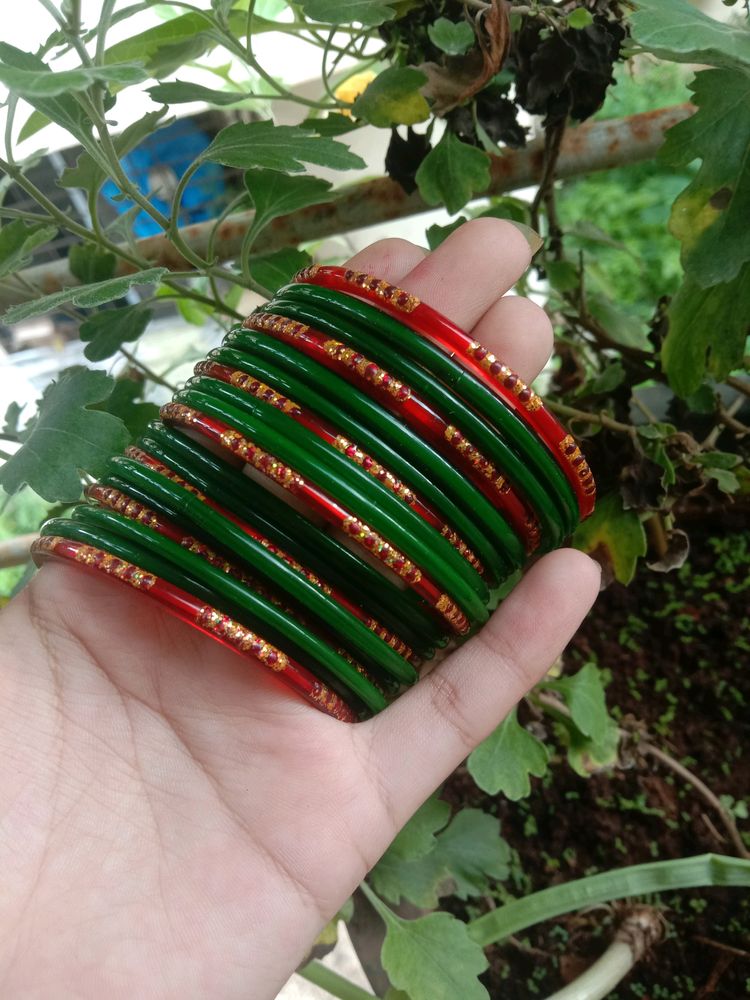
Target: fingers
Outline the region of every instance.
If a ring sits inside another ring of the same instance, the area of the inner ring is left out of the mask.
[[[423,260],[427,254],[426,250],[406,240],[398,238],[380,240],[357,253],[347,262],[347,266],[360,271],[365,271],[391,282],[396,283]]]
[[[574,549],[554,551],[536,563],[479,633],[448,658],[384,712],[357,728],[369,747],[369,760],[376,769],[399,826],[411,815],[422,802],[500,722],[527,691],[544,675],[572,636],[595,599],[601,574],[593,560]]]
[[[552,351],[554,334],[551,322],[544,310],[529,299],[518,296],[506,296],[495,301],[476,324],[472,332],[477,341],[489,349],[505,364],[512,369],[525,381],[532,381],[544,367]]]

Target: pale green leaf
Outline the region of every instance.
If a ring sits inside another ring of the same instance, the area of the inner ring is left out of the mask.
[[[148,89],[148,93],[153,101],[169,105],[199,101],[216,106],[227,106],[239,103],[249,99],[249,95],[240,91],[220,90],[189,82],[177,80],[158,84]]]
[[[432,43],[439,49],[449,55],[453,56],[462,55],[475,44],[476,38],[474,30],[467,21],[454,22],[444,17],[440,17],[427,28],[428,35]]]
[[[0,484],[9,493],[13,493],[26,484],[47,501],[73,502],[79,498],[81,492],[80,471],[84,471],[94,476],[101,474],[110,456],[120,451],[128,444],[129,434],[123,422],[111,414],[90,409],[90,405],[103,402],[112,392],[114,380],[103,372],[77,367],[65,371],[47,387],[40,402],[37,416],[21,447],[0,469]]]
[[[122,297],[135,285],[158,284],[169,271],[165,268],[152,268],[121,277],[113,278],[107,281],[65,289],[61,291],[30,302],[23,303],[11,307],[2,318],[3,322],[9,325],[50,312],[67,303],[84,308],[95,307]]]
[[[688,0],[637,0],[638,8],[631,16],[630,29],[633,40],[659,57],[673,61],[718,66],[733,66],[750,67],[750,31],[745,24],[730,24],[718,21],[709,16]]]
[[[424,856],[436,846],[435,834],[446,826],[450,817],[450,807],[448,803],[440,799],[435,794],[428,798],[396,836],[386,852],[402,860],[412,859]]]
[[[394,17],[393,6],[381,0],[348,0],[344,3],[339,0],[300,0],[301,6],[306,16],[313,20],[328,24],[349,24],[355,22],[359,23],[366,27],[374,27]]]
[[[107,64],[137,61],[144,62],[150,76],[160,78],[174,72],[187,62],[198,58],[218,43],[218,38],[211,34],[212,25],[209,18],[196,11],[178,16],[121,41],[110,47],[104,55]]]
[[[246,123],[235,123],[221,130],[202,155],[200,160],[217,162],[227,166],[245,169],[261,167],[295,173],[304,170],[304,163],[313,163],[339,170],[365,167],[364,161],[341,142],[316,134],[312,129],[304,129],[298,126],[275,125],[270,120]]]
[[[291,248],[283,248],[269,254],[252,258],[250,262],[250,273],[255,282],[268,292],[273,293],[282,286],[290,282],[296,272],[307,266],[312,262],[312,258],[307,252]]]
[[[17,272],[28,265],[31,261],[34,249],[54,239],[57,233],[57,227],[38,223],[28,224],[21,220],[14,220],[4,225],[0,231],[0,277]]]
[[[115,255],[107,251],[100,250],[96,245],[88,244],[75,244],[70,248],[68,259],[71,272],[82,284],[93,284],[108,280],[114,276],[116,261]]]
[[[391,66],[382,71],[355,100],[352,106],[352,114],[378,127],[389,127],[393,125],[411,125],[426,120],[430,114],[429,106],[420,89],[427,81],[426,75],[419,70],[412,67],[403,67]]]
[[[117,83],[121,85],[139,82],[146,78],[144,70],[136,65],[115,65],[107,67],[82,67],[72,70],[52,72],[47,68],[47,72],[41,72],[35,69],[22,69],[0,61],[0,82],[12,93],[30,101],[36,98],[49,98],[87,89],[95,82]]]
[[[545,745],[518,723],[515,708],[489,737],[480,744],[468,758],[468,770],[479,787],[490,795],[501,793],[511,800],[516,801],[529,795],[531,789],[530,776],[542,777],[547,770],[548,752]]]
[[[674,392],[684,397],[698,390],[707,371],[719,380],[726,377],[732,370],[741,366],[747,337],[750,332],[750,263],[746,263],[734,280],[704,289],[688,276],[672,300],[668,313],[668,331],[662,347],[662,364]]]
[[[438,144],[428,153],[416,173],[416,181],[423,199],[430,205],[444,205],[451,214],[458,212],[470,199],[486,190],[490,182],[490,158],[485,152],[458,139],[453,132],[446,130]]]
[[[593,514],[576,529],[572,541],[573,545],[597,559],[605,566],[610,568],[615,578],[626,585],[633,579],[638,558],[646,554],[646,535],[642,524],[635,510],[624,510],[620,493],[612,493],[598,499]]]
[[[437,850],[454,883],[453,893],[462,899],[485,894],[489,889],[489,877],[502,882],[509,876],[510,847],[500,835],[500,821],[479,809],[465,808],[456,814],[449,825],[437,838]]]
[[[572,769],[580,776],[586,778],[602,770],[615,766],[618,759],[620,736],[616,723],[609,718],[602,736],[597,740],[584,736],[577,727],[567,726],[559,726],[560,731],[567,749],[567,760]]]
[[[549,684],[553,688],[561,694],[571,713],[572,720],[581,733],[595,741],[602,741],[605,737],[610,719],[607,709],[604,688],[600,672],[594,663],[589,662],[573,675],[563,677]]]
[[[686,273],[704,288],[734,279],[744,263],[750,260],[750,241],[747,236],[750,210],[750,73],[726,69],[713,69],[697,73],[692,85],[697,112],[670,129],[660,155],[670,165],[683,168],[698,157],[702,160],[700,168],[687,187],[674,202],[670,222],[670,230],[682,242],[682,260]]]
[[[567,18],[567,26],[575,30],[580,30],[593,24],[593,16],[590,11],[583,7],[578,7],[571,12]]]
[[[82,322],[79,331],[80,338],[86,345],[83,353],[89,361],[96,362],[105,360],[114,355],[124,343],[136,340],[142,335],[152,318],[152,312],[134,306],[103,311]]]

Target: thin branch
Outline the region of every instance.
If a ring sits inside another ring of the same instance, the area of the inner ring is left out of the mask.
[[[148,379],[166,388],[173,393],[177,391],[176,387],[167,381],[161,376],[156,373],[133,355],[130,351],[121,346],[119,350],[124,357]]]

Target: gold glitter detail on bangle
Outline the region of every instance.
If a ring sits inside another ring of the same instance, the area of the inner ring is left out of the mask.
[[[277,314],[260,311],[252,314],[243,322],[243,327],[261,332],[270,332],[295,338],[308,332],[311,328],[303,323],[286,318]]]
[[[371,292],[379,298],[393,305],[401,311],[407,313],[413,312],[420,304],[420,299],[415,295],[371,274],[351,269],[345,269],[341,276],[346,283]],[[321,271],[320,265],[314,264],[303,269],[296,274],[293,280],[297,282],[313,281]]]
[[[349,516],[344,519],[342,527],[345,533],[354,538],[399,576],[411,584],[418,583],[422,578],[422,572],[414,563],[387,542],[366,524],[354,516]]]
[[[279,393],[252,375],[239,370],[233,370],[229,377],[229,383],[261,401],[266,403],[292,416],[298,416],[302,414],[302,409],[298,404]],[[199,375],[203,374],[211,376],[211,370],[216,363],[211,361],[203,361],[195,366],[195,373]]]
[[[447,524],[443,524],[440,531],[441,534],[463,557],[480,575],[484,575],[485,569],[483,565],[473,552],[454,530],[450,528]]]
[[[470,626],[466,616],[452,599],[446,594],[442,592],[435,606],[436,610],[440,612],[459,634],[464,635],[468,633]]]
[[[410,647],[382,625],[375,619],[368,617],[365,621],[366,626],[393,649],[405,659],[415,664],[420,662]]]
[[[86,490],[86,495],[100,504],[131,520],[138,522],[150,528],[155,528],[159,522],[158,516],[154,511],[117,489],[101,484],[94,484]]]
[[[387,392],[399,402],[407,402],[411,397],[411,388],[395,378],[385,370],[359,352],[334,339],[328,339],[323,346],[326,353],[334,360],[360,375],[364,379],[376,387]]]
[[[229,616],[208,605],[204,605],[195,616],[194,621],[197,626],[226,642],[242,652],[249,653],[276,672],[281,672],[289,668],[289,659],[284,653]]]
[[[497,470],[493,464],[486,459],[476,447],[453,425],[448,425],[444,431],[444,438],[462,455],[468,460],[471,465],[483,478],[487,479],[500,494],[506,494],[510,492],[510,486],[506,480]]]
[[[157,577],[145,571],[138,566],[112,555],[104,550],[86,544],[74,543],[79,545],[73,555],[75,561],[101,571],[122,581],[139,590],[149,590],[157,583]],[[61,544],[70,544],[71,540],[61,536],[52,535],[40,537],[34,544],[33,551],[51,554],[56,554],[56,547]]]
[[[596,489],[593,474],[580,448],[572,435],[567,435],[560,441],[558,446],[564,457],[574,469],[580,481],[584,494],[591,496],[595,495]]]
[[[367,472],[386,486],[389,490],[397,495],[409,505],[413,504],[416,499],[415,494],[410,489],[383,466],[344,436],[338,435],[333,442],[334,447],[340,452],[360,466]]]
[[[309,695],[309,699],[322,706],[327,712],[340,721],[352,722],[356,721],[356,716],[352,709],[334,692],[324,684],[316,679],[313,684],[312,689]]]
[[[542,404],[541,398],[509,368],[500,362],[496,356],[474,340],[467,349],[467,353],[489,374],[500,384],[505,388],[513,392],[526,409],[533,412],[541,408]]]
[[[170,468],[152,457],[141,449],[135,446],[129,446],[125,451],[125,456],[134,460],[152,469],[178,485],[195,496],[204,503],[208,500],[207,496],[196,487],[181,477]]]

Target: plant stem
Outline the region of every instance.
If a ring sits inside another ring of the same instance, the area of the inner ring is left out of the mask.
[[[598,424],[607,429],[620,433],[627,434],[632,437],[637,433],[634,426],[616,421],[604,413],[596,414],[588,412],[554,401],[547,401],[546,405],[554,412],[562,416],[586,422]]]
[[[373,1000],[373,994],[364,990],[329,968],[317,960],[313,960],[297,971],[299,975],[307,981],[325,990],[339,1000]]]
[[[167,381],[139,360],[128,350],[121,346],[119,349],[121,354],[136,368],[145,376],[150,380],[166,388],[173,393],[176,391],[176,387]]]

